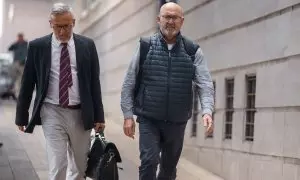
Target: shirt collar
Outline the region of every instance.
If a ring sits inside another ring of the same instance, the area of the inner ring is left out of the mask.
[[[53,33],[52,36],[52,43],[55,47],[59,47],[61,45],[61,41],[57,39],[55,35]],[[74,45],[73,32],[71,36],[71,37],[67,44],[68,44],[68,46],[72,47]]]

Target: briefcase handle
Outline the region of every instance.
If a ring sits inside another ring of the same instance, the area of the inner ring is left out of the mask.
[[[99,137],[100,138],[104,141],[105,141],[105,137],[104,132],[103,130],[99,132],[95,132],[95,137]]]

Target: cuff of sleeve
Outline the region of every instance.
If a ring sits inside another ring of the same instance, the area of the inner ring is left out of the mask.
[[[105,123],[105,120],[104,119],[100,120],[102,119],[95,119],[94,123]]]
[[[207,114],[211,116],[212,116],[212,110],[208,109],[204,109],[202,113],[203,115]]]
[[[133,117],[133,113],[131,111],[128,111],[123,113],[124,115],[124,119],[134,118]]]

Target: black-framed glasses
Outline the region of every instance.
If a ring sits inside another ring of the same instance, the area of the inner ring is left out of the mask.
[[[173,20],[174,21],[178,21],[182,19],[182,18],[183,17],[179,16],[174,15],[176,16],[168,15],[162,15],[161,17],[167,21]]]
[[[62,29],[66,31],[71,29],[73,26],[73,24],[63,25],[57,25],[53,24],[53,26],[54,30],[58,30],[58,31],[62,30]]]

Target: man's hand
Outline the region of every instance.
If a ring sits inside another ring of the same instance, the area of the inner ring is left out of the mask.
[[[96,133],[100,133],[98,132],[104,131],[105,127],[105,123],[96,123],[93,125],[95,125],[94,129]]]
[[[133,139],[134,139],[135,131],[135,122],[133,118],[128,118],[130,119],[125,119],[124,121],[123,130],[125,135],[132,138]]]
[[[209,135],[213,133],[213,121],[211,115],[207,114],[206,113],[203,117],[203,123],[205,128],[206,126],[206,135]]]
[[[18,129],[23,132],[25,131],[25,126],[18,126]]]

